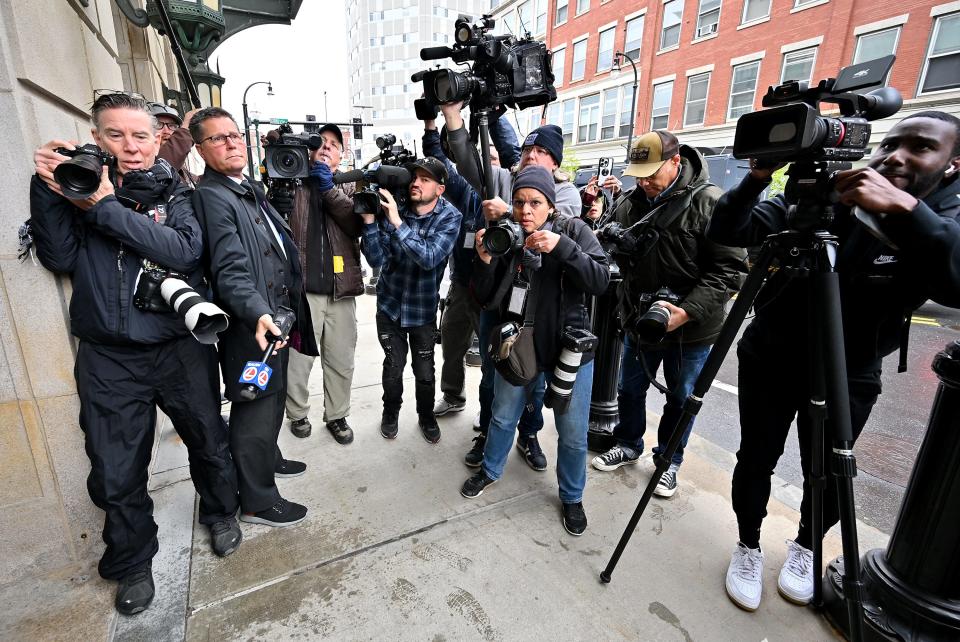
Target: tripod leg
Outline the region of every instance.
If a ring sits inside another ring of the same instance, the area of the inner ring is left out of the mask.
[[[822,539],[819,534],[823,532],[823,495],[826,482],[824,454],[824,439],[827,414],[825,386],[823,334],[818,317],[818,300],[816,288],[810,287],[810,294],[808,326],[813,333],[814,338],[809,369],[809,375],[811,383],[811,395],[808,409],[810,421],[810,464],[807,479],[811,494],[811,512],[809,528],[813,534],[811,537],[813,581],[813,604],[819,607],[822,603]]]
[[[776,250],[775,241],[769,240],[763,243],[758,259],[746,280],[693,386],[693,390],[684,403],[682,414],[672,432],[665,450],[655,460],[655,471],[644,491],[606,567],[600,574],[601,582],[610,583],[613,572],[635,529],[661,477],[668,467],[687,429],[699,411],[704,396],[709,389],[740,329],[760,288],[763,284]]]
[[[852,479],[856,474],[856,464],[853,452],[853,436],[842,324],[839,277],[833,270],[831,256],[836,250],[828,243],[823,243],[826,258],[821,261],[821,270],[813,277],[819,303],[817,307],[823,338],[824,373],[832,436],[832,473],[836,478],[844,561],[843,589],[847,604],[850,638],[855,642],[863,640],[862,605],[863,588],[860,576],[860,563]],[[820,538],[822,533],[814,532],[814,538]]]

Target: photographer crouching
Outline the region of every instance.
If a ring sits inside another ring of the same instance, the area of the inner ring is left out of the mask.
[[[534,390],[549,382],[555,409],[555,422],[559,436],[557,472],[564,528],[572,535],[582,535],[588,523],[581,500],[586,481],[585,471],[589,406],[592,386],[594,337],[587,332],[590,326],[586,308],[587,297],[605,292],[609,279],[606,257],[594,234],[581,219],[556,216],[556,183],[547,169],[530,165],[519,172],[513,183],[513,218],[523,229],[523,245],[491,256],[491,244],[483,241],[495,228],[479,230],[476,237],[477,258],[473,277],[478,298],[488,308],[499,309],[501,324],[493,329],[490,338],[497,362],[492,413],[480,470],[464,482],[460,493],[467,498],[476,497],[501,477],[519,418]]]
[[[827,230],[839,238],[839,253],[837,257],[851,420],[854,439],[860,434],[880,393],[882,359],[904,345],[910,314],[929,298],[949,307],[960,305],[960,119],[942,112],[926,111],[905,117],[889,131],[872,154],[868,167],[836,172],[834,218]],[[738,345],[741,443],[733,476],[732,499],[740,537],[726,575],[726,593],[735,604],[749,611],[758,609],[762,592],[763,553],[760,548],[760,531],[771,489],[770,479],[784,446],[791,423],[796,415],[804,483],[797,539],[787,542],[787,556],[778,578],[778,590],[789,602],[809,604],[814,592],[812,541],[824,534],[811,532],[811,490],[808,479],[811,457],[811,418],[805,410],[812,395],[806,366],[813,343],[808,321],[810,279],[792,279],[785,269],[774,272],[755,300],[755,315]],[[787,200],[781,195],[759,203],[758,198],[776,168],[758,168],[754,161],[750,173],[718,201],[707,235],[718,242],[747,247],[759,244],[767,236],[790,228]],[[835,475],[828,475],[823,495],[823,532],[839,521]],[[831,439],[824,439],[825,461],[830,461]],[[873,220],[872,229],[858,219]]]
[[[206,291],[200,264],[204,243],[187,188],[166,161],[156,161],[158,146],[157,123],[142,98],[116,92],[98,97],[91,108],[95,145],[76,150],[71,142],[53,141],[35,151],[36,174],[31,183],[31,226],[40,262],[50,271],[72,275],[73,290],[70,303],[71,333],[79,339],[75,372],[85,446],[91,465],[87,485],[92,501],[106,513],[103,534],[106,549],[97,567],[102,578],[119,580],[115,606],[124,615],[143,611],[153,599],[152,559],[158,551],[157,529],[147,483],[158,406],[169,418],[188,449],[192,481],[200,497],[199,521],[210,528],[213,551],[222,557],[235,551],[242,535],[234,517],[238,506],[236,472],[228,447],[227,431],[221,417],[215,347],[197,342],[176,312],[160,297],[159,281],[174,270],[196,291]]]
[[[710,182],[707,165],[702,155],[667,131],[649,131],[634,142],[624,174],[637,177],[637,187],[620,197],[612,214],[616,222],[600,230],[600,237],[609,244],[625,278],[620,291],[620,309],[625,335],[618,393],[619,422],[612,432],[618,444],[592,460],[593,468],[608,472],[639,461],[646,427],[646,393],[662,363],[666,385],[666,400],[658,430],[654,455],[664,450],[725,318],[724,306],[741,285],[746,271],[744,251],[719,245],[707,239],[704,233],[721,190]],[[654,492],[660,497],[671,497],[678,488],[677,474],[683,459],[683,451],[692,430],[692,421]]]

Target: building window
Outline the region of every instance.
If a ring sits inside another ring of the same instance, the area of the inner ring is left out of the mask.
[[[632,85],[625,85],[621,87],[621,102],[618,137],[627,137],[631,130],[633,123],[634,93],[634,89]]]
[[[549,104],[546,117],[547,123],[561,127],[563,123],[561,119],[562,111],[562,104],[558,102],[554,102]]]
[[[822,0],[795,0],[794,4],[794,8],[796,8],[810,4],[815,2],[819,2]]]
[[[568,0],[557,0],[555,15],[555,26],[566,22],[568,15]]]
[[[874,32],[858,35],[853,62],[854,64],[872,60],[895,53],[900,31],[900,25],[892,28]]]
[[[781,78],[781,83],[792,80],[809,82],[812,75],[817,51],[817,46],[786,53],[783,58],[783,64]]]
[[[579,15],[585,12],[589,9],[590,0],[576,0],[576,14],[574,15]]]
[[[575,99],[571,99],[563,101],[563,109],[561,129],[562,130],[564,145],[572,144],[573,138],[575,111]]]
[[[573,49],[573,56],[571,82],[582,79],[585,73],[585,64],[587,44],[587,38],[574,44]]]
[[[546,30],[547,14],[547,0],[535,0],[535,22],[534,35],[540,35],[544,34]]]
[[[552,65],[555,78],[554,85],[557,86],[563,85],[565,69],[565,59],[566,47],[564,46],[554,51],[552,55]]]
[[[532,31],[534,27],[532,14],[533,4],[533,0],[529,0],[519,5],[516,11],[519,17],[519,22],[518,26],[520,30],[519,32],[521,35]]]
[[[606,140],[615,138],[617,134],[617,117],[620,100],[619,99],[620,87],[605,89],[602,93],[603,101],[603,108],[600,135],[601,140]]]
[[[438,6],[433,6],[433,16],[444,18],[448,17],[449,13],[447,8]]]
[[[760,61],[758,60],[733,67],[730,96],[730,101],[727,118],[731,120],[739,118],[740,116],[753,110]]]
[[[699,8],[697,26],[695,34],[695,38],[700,38],[717,33],[721,3],[721,0],[701,0]]]
[[[626,22],[625,29],[625,38],[624,51],[632,60],[637,61],[639,57],[644,25],[644,17],[642,15]]]
[[[597,140],[599,124],[600,98],[599,93],[580,99],[580,106],[578,124],[578,130],[577,143],[589,142]]]
[[[613,62],[615,26],[599,33],[599,46],[597,64],[597,72],[607,71],[612,67]]]
[[[669,129],[669,117],[674,81],[670,81],[658,84],[653,87],[653,94],[651,118],[651,129]]]
[[[661,32],[660,49],[664,49],[679,44],[682,16],[683,4],[683,0],[670,0],[663,5],[663,24]]]
[[[770,13],[771,0],[745,0],[741,24],[745,24],[768,17]]]
[[[710,76],[710,72],[690,76],[687,81],[687,88],[685,109],[684,116],[684,127],[695,125],[703,125],[705,118],[705,112]]]
[[[920,84],[920,93],[952,89],[960,87],[960,12],[938,17],[933,29],[931,41]]]

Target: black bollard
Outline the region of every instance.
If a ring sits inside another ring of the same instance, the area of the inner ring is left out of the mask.
[[[936,356],[932,367],[940,381],[922,444],[913,468],[892,536],[885,551],[877,548],[862,556],[862,578],[864,585],[864,640],[960,641],[960,492],[960,341],[955,341]],[[824,578],[824,596],[830,618],[846,632],[845,611],[842,606],[843,594],[835,570],[842,567],[842,557],[830,563]]]
[[[617,389],[622,351],[617,314],[617,290],[622,278],[618,266],[612,262],[610,283],[605,293],[594,299],[592,309],[592,330],[599,340],[595,355],[594,373],[587,439],[589,449],[596,452],[604,452],[617,444],[612,433],[618,421]]]

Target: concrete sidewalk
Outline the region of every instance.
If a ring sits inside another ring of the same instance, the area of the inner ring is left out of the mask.
[[[410,378],[398,438],[390,442],[379,436],[381,351],[375,337],[373,297],[357,300],[361,325],[351,418],[356,437],[353,445],[339,446],[323,428],[320,367],[312,378],[314,435],[301,441],[283,429],[280,444],[286,457],[308,462],[306,475],[278,481],[283,496],[309,506],[306,522],[284,530],[243,524],[244,541],[238,552],[223,560],[210,552],[207,531],[195,522],[195,499],[186,468],[185,451],[166,423],[158,441],[151,484],[160,529],[161,553],[153,563],[158,595],[149,611],[134,617],[118,617],[111,608],[115,585],[98,579],[94,566],[69,577],[54,578],[30,591],[0,591],[6,607],[0,628],[1,639],[125,640],[452,639],[515,640],[529,639],[754,640],[831,640],[837,635],[813,610],[790,605],[776,594],[776,577],[785,555],[784,540],[795,536],[799,490],[776,479],[763,534],[765,594],[760,609],[751,615],[734,606],[723,591],[724,573],[738,535],[728,496],[733,455],[694,435],[680,476],[681,490],[670,500],[653,499],[608,586],[597,581],[653,468],[650,460],[609,474],[590,469],[584,503],[590,526],[582,538],[571,537],[562,529],[555,473],[556,435],[549,410],[540,440],[552,466],[538,474],[512,453],[503,479],[474,501],[461,498],[458,488],[472,472],[461,461],[471,444],[479,369],[468,368],[469,409],[440,420],[443,436],[438,445],[427,444],[417,429]],[[861,551],[885,545],[886,537],[876,530],[860,524]],[[840,553],[839,535],[831,533],[825,541],[826,560]]]

